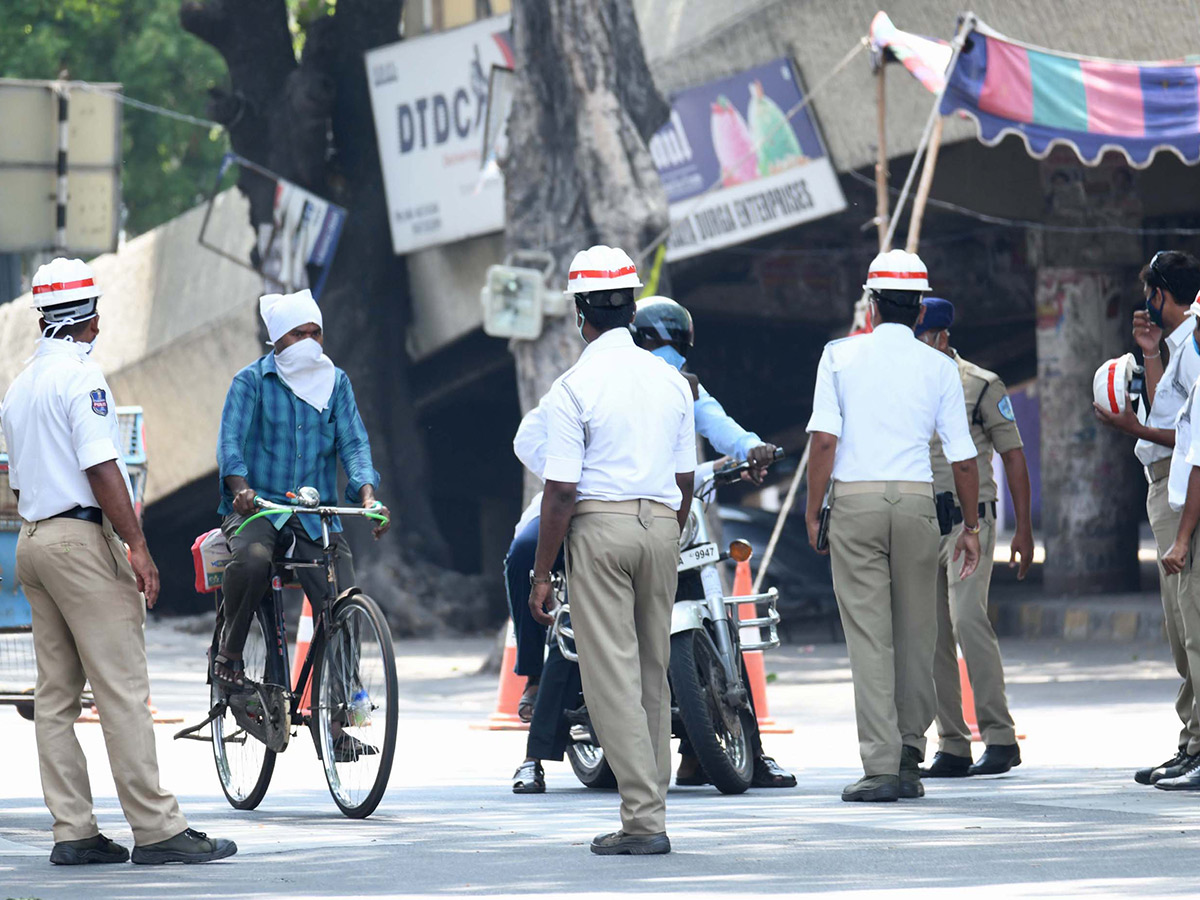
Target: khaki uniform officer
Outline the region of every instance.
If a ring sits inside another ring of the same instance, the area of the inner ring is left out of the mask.
[[[88,356],[98,331],[97,290],[91,270],[81,261],[58,258],[40,268],[33,281],[33,302],[41,314],[42,335],[33,358],[8,389],[0,413],[10,459],[9,477],[23,522],[17,546],[17,575],[31,607],[38,674],[35,692],[35,727],[44,800],[54,819],[54,848],[49,859],[55,864],[122,863],[131,858],[126,849],[100,834],[94,814],[86,761],[73,730],[85,681],[91,681],[120,804],[134,834],[134,863],[199,862],[233,855],[237,847],[229,841],[213,840],[189,829],[173,795],[160,786],[152,719],[143,628],[146,614],[139,590],[152,606],[158,594],[158,574],[132,507],[128,475],[118,447],[121,440],[113,398],[100,369]],[[114,528],[130,545],[127,553]]]
[[[1014,725],[1007,705],[1002,659],[988,613],[988,596],[996,538],[996,512],[997,488],[992,472],[993,451],[999,452],[1007,470],[1018,524],[1012,544],[1012,559],[1021,556],[1020,578],[1024,578],[1033,554],[1029,477],[1022,442],[1006,389],[998,376],[965,360],[948,345],[954,317],[954,305],[940,297],[924,299],[925,315],[915,331],[919,338],[955,361],[962,383],[972,438],[978,451],[980,540],[981,554],[979,568],[968,579],[960,579],[951,557],[957,534],[961,529],[961,508],[955,509],[956,528],[941,540],[937,589],[938,615],[938,640],[934,666],[940,746],[932,765],[921,773],[924,778],[1006,773],[1021,762]],[[964,719],[956,645],[962,649],[975,699],[975,707],[986,750],[978,763],[971,765],[971,732]],[[937,438],[930,445],[936,493],[954,492],[953,475]]]
[[[811,433],[806,520],[811,544],[817,549],[822,497],[833,478],[828,538],[834,582],[851,664],[860,750],[865,776],[842,792],[843,801],[887,801],[924,795],[917,768],[924,757],[925,733],[934,718],[933,654],[937,636],[935,592],[940,533],[935,510],[928,441],[935,432],[941,436],[964,507],[964,526],[953,557],[963,559],[960,577],[970,576],[979,561],[978,482],[975,447],[970,437],[960,379],[953,362],[916,339],[912,329],[923,314],[920,293],[929,289],[926,268],[916,255],[897,250],[879,254],[871,265],[865,288],[870,292],[875,331],[827,345],[818,367],[812,416],[806,429]]]
[[[633,289],[640,286],[632,260],[621,250],[599,246],[578,253],[571,265],[568,290],[574,293],[580,333],[588,344],[577,364],[560,377],[539,404],[546,418],[545,484],[529,605],[535,619],[549,625],[550,571],[565,536],[567,585],[584,692],[593,725],[616,778],[621,798],[621,830],[595,838],[590,849],[599,855],[667,853],[671,849],[665,826],[665,797],[671,774],[671,706],[667,675],[671,614],[676,590],[680,532],[689,510],[696,458],[691,386],[673,367],[634,345],[629,326],[635,313]]]
[[[1181,595],[1182,573],[1168,571],[1163,560],[1177,538],[1181,519],[1179,511],[1170,505],[1168,480],[1176,437],[1175,423],[1200,372],[1200,356],[1193,342],[1194,317],[1188,310],[1200,287],[1200,260],[1185,252],[1160,250],[1140,272],[1145,308],[1133,314],[1133,336],[1144,357],[1146,391],[1150,406],[1145,425],[1138,420],[1130,403],[1120,415],[1095,405],[1096,415],[1103,423],[1138,439],[1133,452],[1143,467],[1148,485],[1146,508],[1158,551],[1161,597],[1165,615],[1164,624],[1175,665],[1182,680],[1175,701],[1175,711],[1182,724],[1174,755],[1161,763],[1134,771],[1135,782],[1154,785],[1160,778],[1177,778],[1200,759],[1200,722],[1196,704],[1200,674],[1191,668],[1185,641],[1185,623]]]

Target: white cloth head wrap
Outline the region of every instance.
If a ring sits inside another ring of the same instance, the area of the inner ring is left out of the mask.
[[[314,323],[323,328],[323,322],[321,312],[309,289],[304,289],[291,294],[268,294],[260,297],[260,314],[266,326],[272,344],[294,329],[309,323]]]

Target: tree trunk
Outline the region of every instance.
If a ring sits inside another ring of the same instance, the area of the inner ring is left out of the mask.
[[[669,116],[669,107],[657,92],[644,58],[640,35],[630,0],[516,0],[513,5],[515,92],[508,126],[509,152],[504,166],[506,202],[506,250],[545,249],[555,258],[547,290],[562,290],[573,254],[596,243],[622,247],[633,257],[668,225],[667,201],[645,143]],[[582,349],[572,306],[565,319],[547,320],[542,336],[536,341],[512,341],[522,412],[534,407],[556,378],[576,360]]]
[[[448,547],[435,521],[427,485],[424,444],[410,393],[405,336],[410,310],[405,261],[393,253],[363,56],[365,50],[397,40],[402,3],[397,0],[338,0],[334,15],[318,15],[306,28],[304,52],[297,62],[289,30],[285,0],[184,0],[179,17],[185,29],[215,47],[225,59],[230,75],[230,91],[213,91],[209,114],[226,126],[235,152],[348,209],[348,215],[338,251],[321,298],[326,324],[326,347],[331,358],[351,376],[360,410],[371,436],[374,462],[382,477],[380,493],[394,513],[393,533],[377,544],[352,531],[362,570],[376,570],[363,579],[380,600],[392,599],[393,625],[401,618],[407,631],[425,631],[440,621],[470,628],[488,606],[476,580],[437,569],[449,561]],[[272,222],[273,182],[243,168],[238,187],[250,198],[252,227]]]

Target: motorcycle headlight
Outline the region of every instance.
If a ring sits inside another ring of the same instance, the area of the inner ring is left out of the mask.
[[[690,546],[695,539],[699,528],[695,509],[690,511],[680,538],[680,547],[683,548]]]

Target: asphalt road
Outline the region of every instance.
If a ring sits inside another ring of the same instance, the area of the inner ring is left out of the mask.
[[[32,725],[0,707],[0,898],[306,897],[632,895],[739,896],[806,893],[940,897],[1138,897],[1195,895],[1200,871],[1200,794],[1167,793],[1133,784],[1131,770],[1172,754],[1176,730],[1172,703],[1177,682],[1163,646],[1016,642],[1004,646],[1025,763],[1006,777],[928,783],[926,799],[882,805],[842,804],[838,791],[859,773],[848,665],[842,646],[788,647],[769,655],[771,713],[795,733],[765,736],[767,750],[799,775],[800,787],[725,797],[708,788],[673,789],[668,803],[673,853],[665,858],[598,858],[587,850],[592,835],[617,827],[615,794],[582,789],[565,763],[548,766],[548,794],[529,798],[511,795],[508,777],[523,756],[523,734],[478,730],[494,704],[495,678],[475,675],[486,640],[404,642],[397,646],[402,684],[401,742],[389,791],[376,815],[362,822],[343,819],[329,797],[310,741],[297,740],[279,761],[270,791],[257,812],[229,809],[220,791],[207,745],[169,740],[177,725],[157,726],[163,782],[177,793],[193,827],[237,840],[241,852],[229,861],[200,867],[49,866],[50,820],[41,802]],[[176,623],[152,623],[149,633],[154,701],[160,710],[198,720],[205,712],[203,636],[179,630]],[[101,829],[127,845],[132,840],[116,800],[98,726],[81,725]]]

